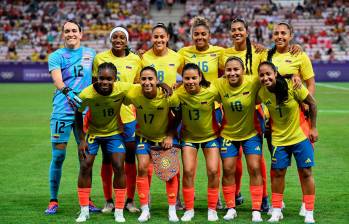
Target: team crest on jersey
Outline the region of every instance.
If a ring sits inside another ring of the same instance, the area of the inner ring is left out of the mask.
[[[272,104],[269,98],[265,103],[266,106],[270,106]]]

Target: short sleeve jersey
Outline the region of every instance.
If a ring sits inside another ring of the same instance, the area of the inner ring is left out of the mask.
[[[290,55],[292,54],[288,52],[286,53],[281,53],[275,52],[275,53],[272,57],[272,63],[277,67],[278,71],[281,75],[283,75],[294,74],[292,75],[298,74],[301,78],[304,81],[314,77],[315,75],[313,69],[312,64],[309,58],[306,53],[303,52],[297,55]],[[267,57],[266,54],[265,54],[264,58],[266,61]]]
[[[107,50],[96,55],[94,60],[93,73],[94,76],[97,76],[98,66],[105,62],[111,62],[116,66],[117,70],[117,81],[125,82],[130,83],[134,83],[134,81],[139,75],[141,68],[141,59],[136,55],[131,52],[125,57],[116,57],[112,52],[112,50]],[[121,119],[123,123],[127,123],[131,122],[135,120],[134,110],[132,105],[128,106],[122,105],[120,115],[121,113]]]
[[[80,113],[88,106],[91,115],[88,121],[88,129],[87,133],[91,135],[103,137],[109,136],[121,133],[123,132],[122,127],[120,124],[120,109],[123,101],[129,89],[134,85],[129,83],[123,82],[115,82],[113,86],[113,90],[111,94],[107,96],[103,96],[96,91],[93,85],[89,86],[80,93],[79,96],[82,100],[82,105],[79,109]]]
[[[77,49],[62,48],[55,51],[49,55],[48,61],[49,73],[57,69],[61,70],[62,79],[66,87],[70,87],[74,92],[78,94],[86,87],[91,84],[92,78],[92,70],[93,60],[96,54],[94,50],[90,48],[85,47],[81,47]],[[75,112],[68,102],[66,97],[60,90],[56,90],[54,94],[53,101],[53,107],[52,118],[59,119],[70,119],[72,115],[73,117]]]
[[[171,86],[176,83],[177,73],[180,73],[182,68],[184,64],[184,60],[182,56],[174,51],[170,49],[168,49],[168,51],[166,55],[160,57],[155,55],[152,49],[151,49],[144,53],[144,54],[142,58],[142,67],[150,66],[155,68],[157,72],[157,76],[160,83],[161,82],[165,83],[170,86]]]
[[[224,52],[220,62],[220,66],[221,70],[224,70],[225,63],[228,58],[234,56],[240,58],[243,62],[245,70],[246,72],[246,54],[247,50],[239,51],[235,50],[235,48],[226,48],[228,49],[224,49]],[[252,47],[252,63],[251,61],[252,73],[250,71],[250,75],[252,74],[254,78],[255,77],[258,78],[258,67],[261,62],[263,58],[264,54],[259,54],[255,53],[255,49],[256,48]],[[248,69],[250,70],[250,62],[249,62],[247,66]]]
[[[221,58],[223,54],[223,48],[218,46],[209,45],[209,48],[205,51],[198,51],[195,46],[191,46],[185,47],[179,50],[178,53],[182,55],[184,57],[185,63],[185,64],[190,63],[194,63],[198,65],[203,73],[205,78],[209,81],[212,82],[216,79],[218,78],[219,66],[219,61],[222,60]]]
[[[135,106],[136,110],[137,126],[136,133],[137,135],[154,142],[160,142],[167,136],[167,132],[169,121],[169,108],[177,106],[173,101],[172,98],[166,98],[161,89],[157,89],[157,96],[152,99],[148,99],[143,95],[141,86],[138,86],[129,91],[125,100],[125,103],[129,104],[131,103]]]
[[[193,143],[200,143],[209,141],[214,139],[218,137],[219,133],[219,128],[215,117],[214,102],[219,99],[217,90],[213,86],[206,88],[201,88],[199,93],[192,95],[188,93],[182,85],[174,93],[173,97],[180,102],[182,117],[182,127],[181,134],[182,140]]]
[[[214,84],[219,92],[220,100],[223,106],[224,113],[223,118],[221,129],[221,136],[226,139],[236,141],[242,141],[250,138],[257,134],[254,124],[255,107],[255,103],[259,87],[260,86],[258,80],[250,78],[245,76],[242,84],[238,87],[232,87],[227,79],[222,77],[217,80]]]
[[[272,133],[272,144],[275,146],[286,146],[296,144],[306,139],[307,138],[301,128],[300,123],[300,103],[307,97],[309,93],[307,89],[303,86],[299,89],[293,89],[293,84],[291,80],[287,79],[288,87],[288,99],[280,105],[276,105],[276,98],[275,94],[269,91],[266,87],[262,86],[259,91],[258,96],[262,103],[267,106],[268,110],[270,114]]]

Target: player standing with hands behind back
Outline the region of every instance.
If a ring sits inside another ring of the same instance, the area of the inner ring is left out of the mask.
[[[93,49],[80,46],[80,41],[82,37],[81,27],[74,21],[70,20],[64,23],[62,36],[64,40],[65,47],[57,50],[50,55],[48,61],[49,71],[52,76],[54,86],[58,89],[54,92],[53,103],[53,110],[50,123],[52,148],[52,158],[49,171],[50,195],[51,199],[47,209],[45,210],[45,214],[56,214],[58,207],[58,193],[62,172],[62,168],[66,153],[66,149],[72,128],[77,142],[78,142],[78,137],[75,131],[74,110],[81,105],[81,100],[77,95],[86,87],[91,84],[92,70],[92,64],[96,53]],[[90,209],[94,210],[96,209],[90,201]]]

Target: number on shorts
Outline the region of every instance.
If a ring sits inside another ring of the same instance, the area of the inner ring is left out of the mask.
[[[61,133],[59,134],[64,133],[63,127],[64,129],[65,125],[65,122],[61,121],[57,121],[55,127],[55,133]]]

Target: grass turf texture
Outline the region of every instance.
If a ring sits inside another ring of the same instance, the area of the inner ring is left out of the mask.
[[[74,223],[79,209],[77,195],[77,187],[78,165],[76,145],[72,135],[64,164],[59,197],[60,206],[58,214],[51,216],[43,215],[49,200],[48,171],[51,157],[51,148],[49,126],[49,121],[53,88],[52,84],[0,84],[0,150],[1,154],[0,167],[0,223]],[[320,140],[316,145],[316,166],[314,170],[316,185],[316,205],[315,218],[318,223],[349,223],[349,216],[347,210],[349,198],[348,188],[349,170],[348,142],[349,130],[349,83],[329,83],[332,87],[340,86],[348,89],[337,89],[318,85],[316,96],[318,104],[318,127]],[[289,168],[284,199],[286,206],[283,223],[303,223],[303,218],[298,215],[302,197],[294,159],[293,165]],[[199,154],[200,160],[196,181],[195,217],[193,223],[207,223],[206,196],[207,179],[204,170],[204,160],[201,150]],[[152,199],[151,219],[150,223],[167,223],[167,203],[165,189],[165,184],[154,175],[151,189]],[[244,162],[242,193],[245,199],[245,203],[237,208],[238,218],[231,223],[250,223],[251,215],[250,207],[251,205],[248,184],[248,174]],[[102,207],[104,203],[100,175],[101,152],[96,159],[94,170],[92,197],[96,205]],[[86,223],[114,223],[112,215],[98,214],[92,214],[90,220]],[[131,214],[125,211],[125,217],[128,223],[137,223],[138,214]],[[270,162],[269,151],[263,150],[269,168]],[[226,223],[223,219],[224,211],[219,211],[220,223]],[[267,220],[269,216],[263,214],[263,220]],[[183,212],[179,211],[177,215],[182,216]],[[269,192],[270,194],[270,183],[268,179]]]

